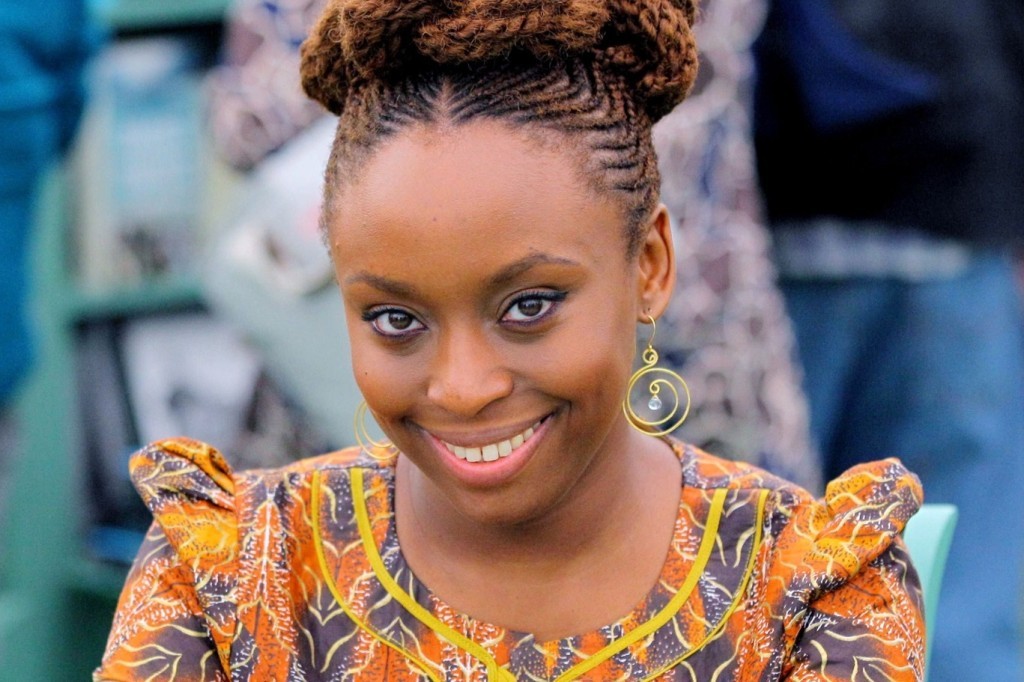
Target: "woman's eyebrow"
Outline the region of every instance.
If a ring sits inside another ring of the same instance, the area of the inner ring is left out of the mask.
[[[538,265],[548,265],[579,266],[578,262],[567,258],[541,253],[536,253],[527,256],[508,265],[503,268],[491,278],[490,284],[495,287],[506,285],[520,275]],[[391,295],[402,297],[412,298],[418,296],[418,289],[413,285],[363,271],[352,274],[345,278],[343,284],[347,286],[360,283],[366,284]]]
[[[578,262],[567,258],[555,256],[543,253],[534,253],[508,265],[503,268],[491,278],[492,285],[497,286],[506,285],[520,275],[538,265],[547,264],[574,266],[580,266]]]
[[[409,298],[417,296],[417,290],[414,286],[388,278],[362,271],[349,276],[345,278],[344,283],[347,286],[359,283],[364,283],[386,293],[396,296]]]

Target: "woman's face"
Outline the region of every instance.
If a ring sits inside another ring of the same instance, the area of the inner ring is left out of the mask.
[[[495,122],[483,121],[448,130],[416,126],[384,144],[337,197],[329,228],[330,248],[345,305],[355,376],[365,399],[383,430],[424,476],[427,488],[467,517],[483,523],[514,524],[542,518],[622,452],[631,436],[620,407],[635,351],[635,324],[646,312],[661,313],[671,285],[671,246],[663,211],[652,222],[655,227],[638,257],[628,259],[621,208],[583,185],[572,156],[537,144]]]

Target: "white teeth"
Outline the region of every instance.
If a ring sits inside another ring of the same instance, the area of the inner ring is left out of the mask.
[[[516,449],[520,447],[533,436],[541,422],[538,422],[521,433],[510,439],[480,447],[463,447],[444,442],[445,446],[460,459],[464,459],[470,462],[492,462],[509,455]]]

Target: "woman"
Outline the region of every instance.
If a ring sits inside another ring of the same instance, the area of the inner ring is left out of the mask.
[[[894,459],[862,466],[832,483],[823,502],[751,466],[726,462],[644,432],[645,406],[676,402],[685,414],[686,390],[632,374],[636,322],[653,323],[666,307],[676,275],[667,211],[660,205],[650,125],[683,98],[695,75],[694,6],[673,1],[402,2],[343,0],[330,3],[303,51],[304,87],[340,119],[325,186],[324,228],[345,305],[354,371],[367,405],[391,442],[308,460],[279,470],[233,473],[214,448],[182,439],[154,444],[134,457],[133,478],[157,520],[128,579],[98,679],[289,680],[849,679],[866,669],[893,680],[920,680],[923,661],[919,586],[898,534],[922,498],[917,480]],[[645,370],[657,360],[649,345]]]
[[[759,217],[749,117],[752,76],[751,43],[761,30],[767,0],[705,0],[695,34],[700,45],[701,82],[682,104],[658,122],[653,134],[662,179],[661,194],[675,225],[677,283],[673,299],[659,322],[660,355],[664,366],[683,374],[695,389],[688,419],[673,435],[723,457],[753,463],[819,494],[822,489],[818,456],[811,446],[807,408],[794,358],[794,336],[777,289],[765,229]],[[259,166],[279,148],[295,154],[296,143],[290,142],[325,113],[319,104],[304,95],[299,79],[300,45],[326,4],[325,0],[235,0],[231,6],[222,61],[208,79],[211,140],[231,166],[244,170]],[[301,380],[303,391],[294,395],[329,439],[341,445],[351,442],[351,401],[311,402],[316,396],[338,390],[338,380],[350,381],[351,368],[341,361],[329,369],[299,378],[290,366],[289,384]],[[229,266],[208,282],[213,306],[219,303],[216,291],[240,286]],[[234,305],[224,302],[222,312],[248,330],[253,324]],[[278,448],[275,460],[281,463],[294,453]],[[332,298],[330,312],[342,316],[341,302]],[[320,175],[322,168],[308,168],[306,176]],[[324,325],[334,324],[329,314],[319,321]],[[306,181],[293,171],[295,182]]]

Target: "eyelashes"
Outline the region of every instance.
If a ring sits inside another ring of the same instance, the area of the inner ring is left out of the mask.
[[[516,325],[529,325],[534,324],[544,319],[553,313],[559,303],[565,300],[568,292],[549,290],[539,290],[537,291],[528,291],[517,295],[506,308],[501,319],[504,322]]]
[[[567,297],[568,292],[546,289],[526,291],[518,294],[505,306],[498,322],[507,327],[524,330],[541,323],[555,313],[560,305]],[[361,316],[364,322],[369,323],[374,332],[388,339],[398,341],[409,340],[427,329],[426,324],[408,309],[396,306],[377,306],[364,311]]]
[[[389,338],[403,338],[416,334],[427,327],[411,313],[401,308],[386,308],[384,309],[372,309],[362,314],[363,319],[371,324],[371,326],[377,333]]]

